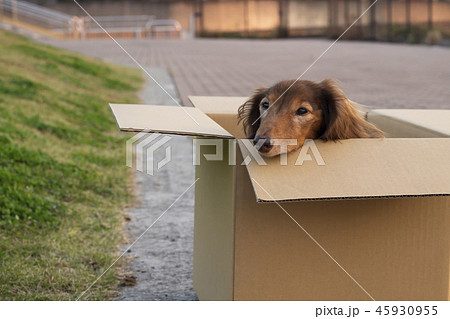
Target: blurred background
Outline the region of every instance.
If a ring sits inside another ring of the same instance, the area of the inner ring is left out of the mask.
[[[323,37],[336,38],[372,4],[375,0],[133,0],[116,1],[112,0],[86,0],[79,3],[115,36],[132,38],[151,37],[165,38],[170,37],[216,37],[249,38],[312,37]],[[415,43],[448,44],[450,37],[450,0],[381,0],[346,34],[345,39],[376,40]],[[61,37],[93,38],[106,36],[97,25],[85,17],[85,13],[70,0],[32,0],[28,1],[0,0],[0,15],[3,21],[24,25],[26,24],[52,32]]]

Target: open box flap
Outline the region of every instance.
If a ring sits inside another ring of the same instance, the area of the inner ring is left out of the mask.
[[[149,105],[113,104],[109,104],[121,131],[126,131],[138,132],[142,131],[195,136],[213,137],[226,138],[233,138],[233,136],[200,110],[196,108],[190,107]]]
[[[365,198],[417,196],[450,195],[450,139],[443,138],[429,139],[412,139],[355,139],[332,142],[314,141],[318,151],[312,147],[307,150],[311,160],[305,160],[302,165],[294,165],[300,154],[300,150],[290,153],[287,157],[287,166],[280,165],[280,157],[265,158],[266,166],[259,165],[255,160],[251,160],[247,167],[258,202]],[[244,159],[251,154],[240,139],[239,145]],[[326,165],[317,165],[321,158],[317,156],[317,151]]]
[[[238,108],[248,100],[248,97],[226,96],[188,96],[189,99],[194,107],[200,109],[203,113],[208,114],[237,114]]]
[[[400,125],[408,127],[407,132],[414,131],[413,128],[418,128],[425,133],[427,131],[430,137],[450,137],[450,110],[440,109],[431,110],[429,109],[424,110],[418,109],[376,109],[370,111],[367,116],[368,120],[376,125],[381,127],[382,129],[395,132],[401,129]]]
[[[188,96],[192,104],[203,112],[226,130],[237,138],[245,137],[245,135],[242,124],[238,124],[238,115],[237,115],[239,107],[247,101],[249,97],[220,97],[198,96]]]
[[[232,97],[210,96],[187,96],[194,107],[199,109],[206,114],[237,114],[238,108],[248,100],[248,97]]]

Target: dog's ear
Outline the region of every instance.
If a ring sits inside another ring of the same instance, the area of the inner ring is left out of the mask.
[[[259,106],[262,99],[266,96],[268,92],[268,88],[258,88],[252,97],[242,105],[238,108],[238,115],[239,123],[242,122],[242,123],[246,137],[252,139],[254,138],[258,129],[260,125],[260,115]]]
[[[373,125],[365,120],[361,111],[358,110],[355,106],[345,95],[339,86],[336,85],[334,81],[330,79],[327,79],[319,83],[320,89],[320,106],[323,112],[323,126],[319,138],[323,140],[333,140],[355,138],[366,138],[383,137],[383,133]]]

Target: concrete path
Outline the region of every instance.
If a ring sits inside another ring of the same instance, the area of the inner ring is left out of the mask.
[[[123,287],[118,300],[197,300],[193,287],[192,275],[193,228],[194,208],[194,187],[190,188],[171,208],[170,206],[194,181],[194,170],[192,164],[192,139],[188,137],[174,136],[164,147],[170,147],[171,153],[171,160],[168,165],[156,171],[151,175],[136,171],[135,176],[138,205],[127,212],[131,220],[126,226],[127,232],[131,242],[146,232],[133,246],[127,254],[132,260],[129,265],[137,279],[136,286]],[[149,79],[141,95],[142,103],[151,104],[172,105],[177,104],[157,85]],[[176,89],[170,76],[165,68],[148,68],[153,75],[157,77],[159,82],[169,94],[178,99]],[[162,158],[165,154],[165,148],[157,151],[155,158]],[[147,231],[145,230],[164,213],[164,215]],[[123,249],[128,248],[128,243]]]

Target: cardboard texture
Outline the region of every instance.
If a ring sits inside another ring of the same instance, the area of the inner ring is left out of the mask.
[[[258,204],[255,200],[254,191],[244,166],[237,166],[235,212],[235,257],[234,300],[372,300],[306,233],[304,229],[376,300],[447,300],[449,275],[449,202],[447,197],[406,198],[299,202]],[[287,214],[291,216],[302,226],[302,230]],[[201,291],[204,287],[195,287]]]
[[[449,300],[450,242],[450,138],[388,138],[383,139],[355,139],[337,142],[314,141],[325,165],[318,165],[314,153],[309,151],[311,159],[295,166],[300,150],[287,155],[287,166],[280,165],[280,156],[266,161],[268,165],[260,166],[253,160],[247,165],[240,165],[250,153],[241,141],[229,140],[224,142],[223,160],[207,161],[204,155],[216,153],[215,146],[201,146],[200,151],[200,165],[196,166],[195,218],[194,241],[194,285],[200,300],[372,300]],[[163,107],[137,106],[129,110],[129,106],[111,106],[121,129],[130,131],[148,128],[152,131],[203,136],[243,137],[242,130],[237,123],[236,110],[247,98],[205,97],[189,97],[197,110],[191,112],[205,124],[201,128],[182,122],[187,120],[179,108],[168,111]],[[391,136],[395,136],[396,123],[401,117],[401,136],[410,129],[410,137],[428,137],[429,132],[446,132],[442,123],[434,127],[432,118],[442,117],[442,114],[422,113],[422,124],[408,122],[412,113],[402,116],[402,109],[392,118],[385,112],[382,117],[368,115],[369,120],[376,118],[377,123],[388,123],[392,129]],[[229,165],[229,157],[235,158],[237,165]]]
[[[326,165],[317,165],[316,159],[312,156],[311,161],[306,161],[296,167],[295,163],[301,150],[296,151],[288,155],[288,165],[280,165],[280,157],[265,159],[269,167],[260,165],[255,161],[251,161],[247,166],[250,177],[258,183],[253,182],[253,187],[258,201],[283,201],[329,199],[362,198],[418,196],[450,195],[450,139],[409,139],[354,139],[341,141],[337,143],[328,143],[321,141],[314,141]],[[240,149],[244,157],[248,156],[250,151],[239,141]],[[423,165],[430,162],[433,165]]]
[[[182,135],[219,137],[228,138],[234,137],[202,112],[195,108],[190,107],[164,106],[155,105],[151,106],[141,105],[113,104],[109,104],[120,130],[136,132],[143,131],[163,133],[168,133]]]
[[[193,278],[195,283],[197,295],[200,300],[234,300],[234,234],[235,222],[234,218],[235,192],[235,166],[228,165],[229,143],[224,143],[224,158],[220,161],[209,161],[202,155],[215,153],[215,146],[201,146],[200,165],[196,167],[196,179],[200,178],[195,186],[194,249],[194,263]]]
[[[404,137],[408,138],[412,137],[421,138],[446,137],[450,137],[450,110],[430,110],[398,109],[378,109],[369,111],[367,116],[368,120],[384,131],[387,137]]]
[[[236,138],[244,138],[243,126],[236,124],[236,116],[239,106],[243,104],[249,98],[243,97],[217,97],[195,96],[189,96],[189,99],[194,106],[203,112],[229,132]]]

